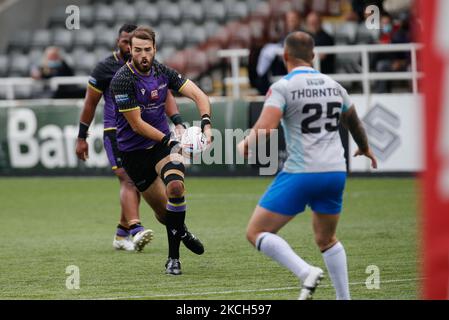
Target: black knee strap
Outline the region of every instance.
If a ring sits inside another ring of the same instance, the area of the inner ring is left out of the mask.
[[[181,163],[176,162],[176,163],[172,162],[168,162],[170,163],[165,164],[161,170],[161,177],[165,185],[168,185],[169,182],[174,181],[184,181],[184,177],[185,169],[184,165]]]

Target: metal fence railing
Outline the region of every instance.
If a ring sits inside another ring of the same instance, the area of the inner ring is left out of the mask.
[[[363,83],[363,94],[370,95],[370,81],[377,80],[411,80],[413,93],[418,93],[418,79],[424,75],[417,70],[417,50],[422,48],[422,44],[412,43],[405,44],[371,45],[352,45],[315,47],[315,56],[314,65],[315,69],[320,70],[320,65],[319,54],[326,54],[361,53],[361,73],[350,73],[330,74],[328,75],[337,81],[359,81]],[[410,52],[411,56],[410,72],[371,72],[369,66],[369,54],[380,52],[401,52],[404,51]],[[225,85],[232,85],[232,95],[235,99],[240,97],[240,85],[249,83],[248,77],[240,77],[239,72],[241,59],[249,56],[249,50],[245,49],[228,49],[217,52],[220,58],[229,58],[231,63],[231,76],[223,79]],[[278,54],[282,54],[283,49],[279,48]]]
[[[424,75],[417,70],[417,50],[422,48],[422,44],[412,43],[406,44],[372,45],[352,45],[315,47],[315,54],[314,67],[320,71],[320,65],[319,54],[334,54],[357,53],[361,54],[361,73],[350,73],[330,74],[328,75],[337,81],[360,81],[363,85],[363,92],[366,96],[370,94],[370,81],[377,80],[412,80],[412,93],[418,93],[418,79]],[[409,72],[371,72],[369,66],[369,54],[379,52],[396,52],[399,51],[410,51],[411,63]],[[227,49],[216,51],[219,58],[226,59],[230,59],[231,69],[231,76],[223,79],[224,85],[232,85],[232,98],[241,98],[241,93],[240,86],[243,84],[248,84],[249,80],[247,76],[240,76],[241,59],[249,57],[249,49]],[[6,89],[6,98],[12,101],[15,97],[15,92],[14,88],[17,86],[31,86],[42,84],[42,80],[36,80],[26,77],[11,77],[9,78],[0,78],[0,88]],[[59,85],[71,84],[78,85],[86,85],[88,80],[88,76],[75,76],[73,77],[54,77],[46,80],[52,90],[56,90]],[[279,48],[279,54],[282,54],[282,48]]]

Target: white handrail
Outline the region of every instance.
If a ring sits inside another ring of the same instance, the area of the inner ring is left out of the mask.
[[[319,54],[361,53],[362,69],[362,73],[336,74],[330,74],[328,75],[337,81],[361,81],[363,84],[363,94],[370,95],[370,81],[375,80],[404,80],[411,79],[413,84],[413,93],[417,93],[418,89],[417,80],[424,75],[417,71],[417,64],[416,51],[422,48],[422,44],[414,43],[407,43],[405,44],[391,44],[353,45],[329,46],[315,47],[315,52],[314,67],[320,71],[320,65]],[[369,72],[369,53],[380,52],[396,52],[399,51],[411,51],[411,72]],[[218,51],[218,56],[224,58],[231,58],[231,64],[233,64],[231,71],[231,77],[226,77],[224,80],[225,85],[232,84],[233,90],[233,98],[240,98],[240,84],[247,84],[249,81],[247,77],[240,77],[238,70],[236,72],[234,64],[239,66],[239,59],[249,56],[249,50],[245,49],[228,49]],[[280,47],[277,53],[281,56],[283,52],[283,48]]]
[[[315,52],[314,67],[320,71],[320,65],[319,54],[361,53],[362,69],[362,73],[336,74],[328,75],[338,81],[361,81],[363,84],[363,93],[369,95],[370,91],[370,81],[375,80],[412,80],[413,88],[413,93],[417,93],[418,89],[417,80],[424,75],[417,71],[417,58],[416,51],[422,48],[422,44],[412,43],[406,44],[368,45],[323,46],[315,48]],[[375,52],[394,52],[397,51],[411,51],[411,72],[370,72],[368,54]],[[31,78],[23,77],[0,78],[0,86],[6,87],[6,96],[8,100],[13,100],[15,96],[14,90],[14,86],[32,86],[46,81],[52,90],[56,90],[59,85],[66,85],[70,84],[81,85],[86,85],[88,80],[88,76],[76,76],[72,77],[54,77],[47,80],[35,80]],[[240,85],[249,83],[248,78],[239,76],[240,66],[240,59],[248,57],[250,53],[248,49],[228,49],[216,51],[219,58],[230,58],[231,62],[231,77],[227,77],[223,80],[225,85],[232,84],[232,98],[240,98]],[[278,54],[282,54],[283,49],[279,48]]]
[[[38,80],[28,77],[18,77],[0,78],[0,86],[6,87],[6,98],[9,100],[13,100],[15,96],[14,90],[14,86],[28,86],[39,85],[43,83],[47,83],[50,87],[51,90],[56,90],[61,85],[87,85],[88,80],[88,76],[73,76],[69,77],[54,77],[47,79]]]

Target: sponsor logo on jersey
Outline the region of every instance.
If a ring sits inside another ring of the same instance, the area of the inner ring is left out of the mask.
[[[96,85],[97,83],[97,81],[94,77],[90,76],[88,80],[88,82],[92,84],[92,85]]]
[[[121,94],[119,95],[115,95],[115,99],[117,103],[121,102],[125,102],[129,100],[129,98],[128,94]]]
[[[158,94],[158,90],[152,90],[151,93],[151,99],[154,100],[158,99],[159,98]]]

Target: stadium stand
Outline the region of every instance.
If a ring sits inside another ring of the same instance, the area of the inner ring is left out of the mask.
[[[378,35],[375,31],[368,30],[363,22],[346,19],[352,9],[349,1],[331,1],[340,4],[331,6],[327,1],[247,0],[107,0],[90,1],[80,6],[81,29],[72,31],[65,29],[67,15],[63,6],[56,7],[45,24],[34,30],[20,30],[10,39],[6,48],[0,54],[0,77],[28,77],[31,66],[38,63],[46,47],[56,46],[62,49],[64,57],[74,69],[76,75],[88,75],[96,62],[103,58],[113,49],[117,31],[121,24],[127,22],[152,26],[156,30],[158,51],[157,58],[182,72],[188,74],[196,80],[206,77],[215,79],[224,76],[222,72],[229,72],[229,60],[217,58],[216,51],[220,49],[261,47],[264,43],[280,41],[283,30],[282,18],[286,11],[296,10],[304,17],[311,11],[321,12],[324,17],[323,29],[334,38],[336,45],[377,43]],[[356,54],[336,54],[337,72],[349,72],[360,71],[360,57]],[[242,66],[244,70],[248,66],[245,59]],[[221,84],[214,84],[215,88]],[[0,91],[0,98],[4,97]]]

